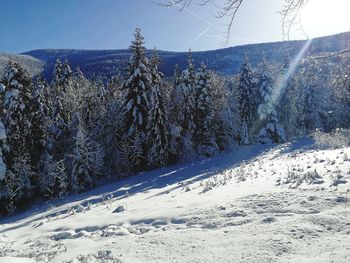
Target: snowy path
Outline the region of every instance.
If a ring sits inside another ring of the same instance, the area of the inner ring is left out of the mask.
[[[274,147],[261,145],[247,147],[209,159],[186,165],[180,165],[145,173],[95,190],[88,193],[34,208],[30,211],[8,218],[0,219],[0,262],[189,262],[313,262],[317,263],[328,262],[340,263],[350,262],[350,159],[350,148],[331,150],[314,150],[302,147],[311,145],[309,140],[303,140],[298,142]]]

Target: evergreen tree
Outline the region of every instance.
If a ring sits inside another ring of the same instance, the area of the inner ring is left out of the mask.
[[[52,111],[49,130],[49,140],[51,145],[49,150],[56,160],[61,160],[64,156],[65,149],[67,145],[68,135],[68,129],[71,118],[72,113],[75,109],[76,99],[73,92],[72,83],[72,71],[69,66],[67,61],[62,64],[60,60],[57,60],[55,65],[54,74],[54,78],[51,97],[53,100],[52,107]]]
[[[33,86],[28,73],[16,63],[10,63],[7,68],[3,81],[6,90],[3,107],[4,109],[4,114],[3,121],[7,134],[7,142],[10,150],[5,153],[7,165],[10,167],[14,164],[14,158],[22,156],[26,154],[30,156],[30,150],[33,144],[32,122],[32,112],[30,107],[32,102],[31,97],[33,90]]]
[[[195,126],[195,119],[194,115],[195,115],[196,84],[196,76],[195,67],[193,62],[191,49],[188,54],[188,64],[186,70],[182,72],[180,88],[182,92],[184,99],[184,118],[182,126],[185,132],[187,132],[192,136],[195,132],[196,127]]]
[[[6,192],[6,208],[10,213],[14,212],[16,206],[20,201],[27,202],[31,199],[29,199],[33,194],[33,187],[30,179],[34,177],[34,173],[30,164],[30,159],[28,153],[19,157],[17,156],[14,157],[13,162],[9,168],[6,172],[6,175],[4,179]]]
[[[247,145],[251,143],[251,132],[256,112],[256,106],[257,94],[255,90],[255,85],[253,77],[253,74],[248,57],[246,55],[243,64],[241,68],[239,80],[239,84],[237,88],[237,100],[239,104],[239,110],[241,121],[241,136],[240,143],[243,145]]]
[[[39,184],[39,188],[41,193],[45,196],[51,198],[56,197],[60,197],[64,196],[67,192],[68,188],[68,177],[65,164],[63,160],[56,161],[46,150],[42,157],[40,165]]]
[[[131,60],[128,65],[128,77],[124,84],[125,96],[123,105],[124,127],[125,133],[124,131],[123,139],[127,142],[131,149],[135,149],[135,151],[130,153],[128,159],[133,169],[138,171],[145,168],[146,152],[146,139],[147,133],[146,129],[148,116],[148,95],[150,90],[151,80],[149,69],[148,61],[144,54],[145,48],[143,47],[144,39],[141,34],[140,29],[136,29],[134,36],[135,38],[130,47],[132,54]]]
[[[218,146],[217,146],[214,134],[213,125],[214,111],[212,93],[209,80],[209,74],[203,61],[197,72],[196,79],[197,84],[196,87],[196,109],[195,120],[196,128],[195,139],[198,153],[202,155],[211,156],[218,152]]]
[[[213,129],[218,147],[221,150],[227,149],[234,145],[237,140],[239,133],[238,127],[239,119],[237,105],[238,104],[234,95],[233,94],[233,84],[225,80],[225,78],[212,71],[209,72],[210,77],[208,81],[209,81],[209,86],[212,87],[213,108],[214,114],[212,129]]]
[[[180,155],[180,150],[182,129],[182,125],[184,121],[184,116],[183,111],[185,102],[181,87],[182,85],[181,78],[181,74],[178,64],[175,65],[175,70],[173,78],[173,88],[170,94],[169,107],[169,117],[170,135],[169,148],[171,155],[171,162],[177,162]]]
[[[103,170],[103,151],[100,145],[94,141],[90,137],[82,126],[79,114],[75,114],[73,125],[75,126],[70,129],[75,132],[75,135],[73,143],[73,148],[72,153],[68,154],[66,158],[67,160],[67,169],[69,176],[69,187],[72,191],[77,193],[83,191],[87,189],[91,189],[95,183],[97,177],[102,174]]]
[[[307,134],[316,131],[317,129],[324,131],[324,128],[321,116],[324,106],[321,104],[326,104],[323,94],[326,92],[319,88],[324,84],[319,82],[319,67],[318,63],[314,59],[309,61],[305,61],[301,66],[300,75],[304,77],[300,79],[298,84],[302,88],[303,92],[302,97],[302,103],[301,108],[300,121],[303,132]]]
[[[260,91],[260,95],[262,99],[262,101],[258,108],[258,113],[261,127],[258,136],[259,141],[263,143],[271,142],[278,143],[285,141],[285,135],[284,130],[280,124],[278,119],[277,114],[275,107],[275,103],[273,86],[273,80],[265,61],[263,61],[262,69],[260,73],[258,86]]]
[[[152,57],[150,62],[151,68],[152,89],[150,101],[150,107],[147,131],[148,129],[147,140],[149,146],[148,155],[148,163],[149,167],[161,167],[166,165],[168,161],[169,151],[169,133],[167,111],[165,97],[162,93],[162,87],[163,83],[162,78],[162,74],[158,70],[158,66],[160,62],[159,57],[155,49]]]
[[[283,78],[282,78],[284,82],[280,84],[282,88],[281,94],[278,103],[278,116],[281,121],[286,132],[286,136],[289,138],[299,135],[300,126],[299,119],[300,112],[302,104],[301,97],[301,93],[298,87],[294,74],[288,71],[289,67],[289,61],[285,60],[283,67]]]
[[[181,98],[183,101],[182,105],[183,107],[181,114],[182,115],[178,118],[182,121],[180,125],[181,129],[181,136],[179,146],[179,158],[181,162],[185,162],[190,161],[195,157],[195,153],[194,136],[196,130],[195,121],[195,100],[196,92],[195,88],[196,83],[195,74],[195,69],[192,58],[191,50],[188,55],[188,65],[187,69],[182,72],[178,89],[180,90],[182,95]]]

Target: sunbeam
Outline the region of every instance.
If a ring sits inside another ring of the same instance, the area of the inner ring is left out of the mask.
[[[313,40],[309,38],[305,43],[299,52],[290,64],[288,69],[286,73],[282,76],[281,80],[277,83],[274,93],[273,99],[275,106],[283,93],[287,85],[289,79],[295,72],[300,62],[310,46]]]

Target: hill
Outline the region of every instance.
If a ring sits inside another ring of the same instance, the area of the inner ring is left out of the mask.
[[[265,55],[269,63],[282,63],[286,56],[295,57],[307,42],[306,41],[289,41],[238,46],[215,50],[198,52],[193,52],[193,56],[195,63],[205,62],[209,68],[226,75],[238,73],[245,54],[248,55],[253,66],[257,66]],[[31,56],[42,61],[45,65],[43,74],[47,79],[51,80],[54,64],[57,59],[63,60],[68,59],[70,64],[73,68],[79,67],[89,79],[97,75],[107,77],[114,75],[118,72],[123,73],[130,56],[129,50],[74,50],[52,49],[42,49],[25,52],[24,54]],[[332,52],[336,52],[350,47],[350,32],[313,39],[306,53],[312,55],[317,55]],[[167,76],[171,76],[174,71],[174,65],[179,64],[180,68],[184,68],[187,60],[187,52],[181,52],[159,51],[162,62],[160,69]],[[148,50],[148,57],[152,51]]]
[[[28,70],[30,76],[34,76],[41,72],[43,69],[43,63],[39,60],[35,58],[28,55],[18,54],[0,53],[0,76],[2,76],[4,72],[4,70],[9,61],[17,62],[18,63]]]

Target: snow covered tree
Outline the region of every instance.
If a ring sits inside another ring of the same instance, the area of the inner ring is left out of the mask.
[[[299,120],[300,112],[302,108],[302,102],[301,100],[302,94],[299,88],[296,80],[294,74],[288,71],[289,65],[289,61],[286,59],[284,62],[282,70],[283,77],[282,78],[283,83],[280,84],[282,88],[280,97],[279,97],[277,109],[278,117],[286,132],[286,136],[289,138],[299,135],[300,128],[300,124]]]
[[[68,177],[65,164],[63,160],[58,161],[54,160],[53,156],[46,151],[43,155],[40,164],[40,170],[38,183],[40,191],[44,196],[51,198],[56,197],[60,197],[64,196],[67,192],[68,188]]]
[[[317,69],[315,63],[311,63],[313,64],[308,66],[303,69],[304,77],[302,83],[304,87],[303,102],[303,107],[301,119],[302,125],[306,133],[313,132],[317,130],[325,130],[321,118],[320,113],[322,109],[321,104],[321,95],[318,89],[317,78]]]
[[[95,183],[97,177],[101,175],[103,171],[103,152],[102,148],[99,144],[92,140],[90,136],[86,132],[82,126],[79,114],[74,114],[74,127],[70,130],[75,131],[75,137],[74,137],[72,153],[66,155],[67,163],[67,170],[69,177],[69,188],[74,192],[78,193],[83,191],[87,189],[91,189]]]
[[[57,161],[63,158],[65,149],[67,143],[68,131],[69,124],[71,120],[71,116],[75,109],[76,99],[72,86],[72,71],[69,66],[67,61],[62,64],[60,60],[57,60],[55,66],[54,72],[54,76],[51,98],[53,99],[52,106],[52,110],[49,130],[50,134],[51,147],[50,152]]]
[[[182,72],[177,89],[181,92],[180,100],[183,107],[181,112],[179,116],[181,131],[181,136],[179,146],[179,158],[181,162],[187,162],[193,160],[195,156],[194,134],[196,129],[195,122],[195,112],[196,86],[195,65],[194,67],[192,56],[190,51],[188,55],[188,64],[187,69]]]
[[[149,108],[148,97],[150,91],[151,81],[150,71],[149,69],[148,60],[145,56],[144,39],[141,34],[140,29],[136,28],[134,36],[135,38],[130,47],[132,54],[128,67],[127,79],[124,84],[123,88],[125,92],[123,107],[124,127],[123,140],[127,141],[131,148],[132,149],[137,149],[136,153],[130,153],[128,158],[131,166],[134,170],[139,171],[145,168],[146,154],[146,144],[148,112]]]
[[[265,60],[264,59],[262,66],[259,78],[258,86],[262,100],[261,104],[259,105],[258,110],[259,122],[260,130],[258,134],[258,138],[259,142],[266,143],[272,142],[276,143],[285,142],[285,134],[284,130],[280,124],[278,119],[275,104],[273,84],[273,79],[270,72],[268,68]]]
[[[26,198],[32,195],[33,191],[30,189],[37,184],[37,179],[36,175],[37,167],[42,152],[43,142],[43,131],[45,119],[42,109],[42,103],[39,89],[35,88],[27,72],[16,63],[9,63],[4,76],[3,81],[6,91],[3,103],[3,123],[7,133],[6,143],[2,144],[4,159],[6,166],[6,171],[5,180],[10,198],[14,203],[19,202],[22,198]]]
[[[175,70],[173,78],[173,86],[172,90],[170,94],[169,107],[169,114],[170,138],[169,145],[171,162],[176,162],[178,157],[180,154],[180,150],[182,127],[183,122],[184,114],[183,116],[184,102],[185,104],[184,98],[181,87],[181,74],[178,64],[175,65]]]
[[[150,99],[150,108],[147,127],[148,157],[148,167],[161,167],[166,165],[168,161],[169,151],[169,132],[167,110],[166,106],[165,97],[162,93],[162,87],[163,83],[162,78],[162,74],[159,72],[158,67],[160,61],[158,53],[154,49],[153,55],[150,61],[151,70],[152,88]]]
[[[239,110],[241,121],[241,137],[240,142],[242,145],[246,145],[250,144],[252,139],[251,132],[256,113],[256,106],[257,94],[255,89],[255,85],[253,77],[253,74],[248,57],[246,55],[240,72],[239,83],[237,89],[237,100],[239,104]]]
[[[196,92],[196,76],[195,67],[193,62],[191,49],[188,54],[188,62],[187,69],[182,72],[181,81],[181,85],[180,87],[182,91],[184,99],[184,121],[182,126],[184,130],[189,132],[192,136],[194,134],[196,129],[195,124],[195,110],[196,104],[195,106]]]
[[[198,68],[196,76],[196,104],[195,121],[196,127],[195,138],[196,146],[197,150],[200,155],[211,156],[218,152],[218,147],[216,143],[213,127],[214,109],[213,103],[212,92],[209,80],[209,74],[204,63],[202,62],[200,67]]]
[[[16,207],[16,204],[19,204],[20,201],[28,202],[30,197],[33,195],[32,183],[29,179],[33,177],[34,173],[30,164],[30,159],[28,155],[23,156],[14,158],[14,162],[11,167],[7,171],[5,178],[5,182],[7,191],[8,202],[7,206],[7,210],[12,213]]]
[[[239,121],[238,104],[234,95],[233,84],[226,81],[225,77],[222,76],[212,71],[209,71],[210,78],[208,79],[209,85],[212,89],[213,107],[214,115],[212,128],[214,132],[216,140],[219,150],[222,150],[230,148],[235,144],[239,135]]]
[[[10,150],[5,153],[7,165],[11,168],[14,158],[22,156],[26,154],[31,155],[29,150],[33,144],[32,122],[32,112],[30,107],[31,103],[31,95],[33,92],[33,86],[30,78],[27,72],[16,63],[10,63],[7,68],[3,81],[6,90],[3,107],[4,113],[3,121],[7,134],[7,142]]]

